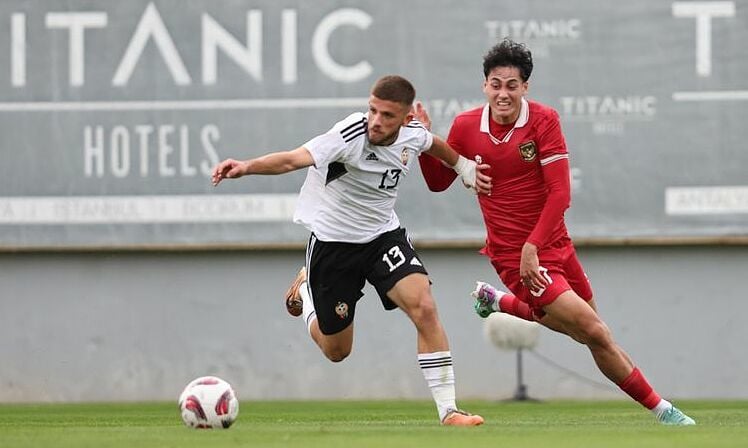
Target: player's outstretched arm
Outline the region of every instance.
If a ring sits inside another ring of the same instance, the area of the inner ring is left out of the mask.
[[[218,185],[223,179],[231,179],[253,174],[271,175],[282,174],[310,166],[315,164],[311,153],[303,146],[294,150],[272,153],[253,159],[242,161],[231,159],[224,160],[215,167],[212,174],[212,182],[214,186]]]
[[[459,154],[440,138],[434,135],[432,147],[426,153],[440,159],[453,169],[461,178],[463,183],[466,187],[475,189],[476,193],[486,194],[490,194],[491,190],[491,178],[487,175],[480,172],[489,169],[490,165],[484,164],[480,165],[474,161],[470,160]]]

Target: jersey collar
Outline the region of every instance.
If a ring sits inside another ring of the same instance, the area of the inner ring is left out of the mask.
[[[490,108],[489,104],[486,104],[483,109],[481,117],[480,132],[486,133],[494,144],[507,143],[510,139],[515,129],[520,128],[526,125],[529,119],[529,105],[524,96],[521,100],[521,104],[519,116],[513,127],[503,138],[499,139],[494,136],[490,133],[490,128],[489,124],[490,116]]]

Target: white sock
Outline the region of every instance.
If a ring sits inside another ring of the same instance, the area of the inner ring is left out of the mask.
[[[652,407],[651,411],[657,418],[661,418],[662,414],[666,411],[672,407],[672,404],[666,400],[662,399],[661,399],[659,403],[653,408]]]
[[[311,298],[308,289],[308,285],[306,281],[301,284],[299,289],[299,293],[302,299],[303,306],[302,311],[303,322],[306,324],[307,330],[311,336],[311,326],[313,322],[317,319],[316,312],[314,308],[313,300]]]
[[[448,412],[456,409],[454,372],[452,362],[451,351],[442,351],[431,353],[418,353],[418,360],[424,377],[431,391],[434,400],[436,404],[440,420],[442,422]]]

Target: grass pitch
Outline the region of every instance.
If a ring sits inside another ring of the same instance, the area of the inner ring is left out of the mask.
[[[477,428],[445,428],[438,425],[432,402],[421,401],[314,401],[288,402],[273,401],[269,402],[241,402],[238,421],[229,430],[194,430],[183,427],[175,403],[0,405],[0,448],[67,447],[124,447],[131,448],[203,446],[212,448],[231,447],[347,447],[484,447],[626,447],[649,448],[674,447],[748,447],[748,401],[679,401],[678,405],[698,421],[696,427],[665,427],[658,425],[650,414],[630,401],[598,402],[564,402],[524,403],[464,401],[460,404],[466,409],[484,416],[486,424]]]

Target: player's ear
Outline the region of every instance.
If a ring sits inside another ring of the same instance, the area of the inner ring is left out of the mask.
[[[402,123],[403,126],[408,124],[409,123],[414,119],[415,115],[414,110],[414,106],[410,105],[412,106],[408,107],[407,112]]]

